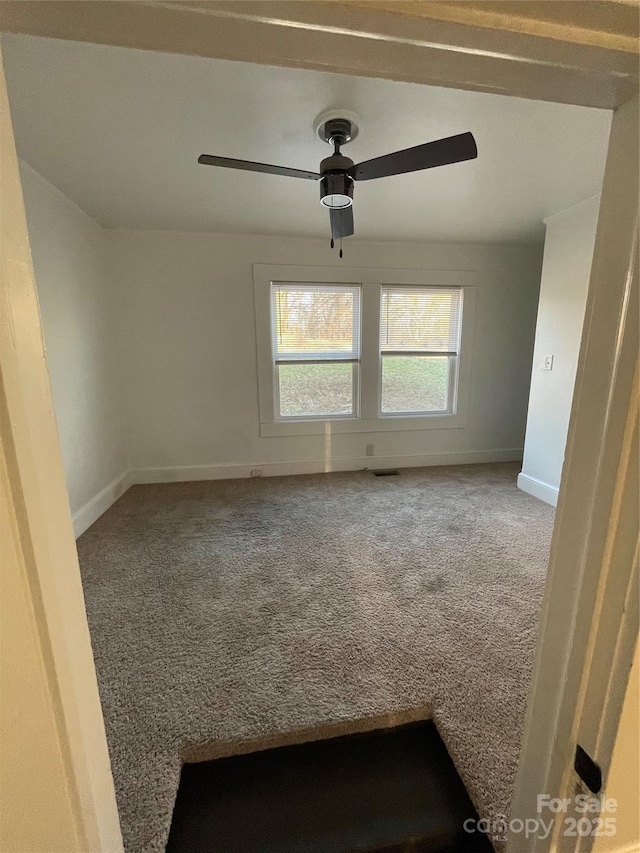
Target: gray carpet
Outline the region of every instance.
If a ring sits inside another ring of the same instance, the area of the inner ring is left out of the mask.
[[[517,465],[503,464],[403,470],[399,477],[376,478],[368,472],[133,487],[77,542],[126,850],[132,853],[165,849],[182,762],[198,760],[432,717],[481,816],[508,812],[514,780],[554,511],[516,488]]]

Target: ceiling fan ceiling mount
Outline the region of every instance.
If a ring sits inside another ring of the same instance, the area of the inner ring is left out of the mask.
[[[356,114],[350,111],[342,109],[325,111],[316,117],[313,126],[315,132],[320,139],[329,144],[341,146],[346,144],[356,138],[359,132],[360,120]]]
[[[318,132],[321,139],[326,142],[338,148],[348,143],[357,135],[358,129],[349,119],[341,118],[335,118],[329,120],[322,124]]]

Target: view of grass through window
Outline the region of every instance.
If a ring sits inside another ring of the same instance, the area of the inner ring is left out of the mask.
[[[279,366],[280,411],[283,417],[313,417],[327,414],[336,415],[352,415],[353,364],[300,364]],[[448,400],[448,357],[384,357],[382,369],[382,391],[381,410],[385,413],[419,412],[426,411],[433,412],[446,411]]]
[[[401,412],[446,411],[448,402],[448,357],[395,357],[387,356],[382,359],[381,411],[385,413]]]
[[[280,412],[282,417],[295,417],[328,415],[346,415],[353,414],[353,373],[354,365],[342,363],[308,364],[294,364],[278,365],[280,404]]]

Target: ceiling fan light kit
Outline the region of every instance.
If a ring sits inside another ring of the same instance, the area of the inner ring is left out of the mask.
[[[353,189],[354,183],[352,178],[345,174],[335,173],[329,173],[323,175],[320,182],[321,204],[331,209],[340,209],[351,206],[353,202]]]
[[[298,169],[210,155],[200,155],[198,163],[320,181],[320,201],[330,211],[331,247],[340,240],[340,257],[342,257],[342,238],[354,234],[353,203],[354,182],[408,173],[477,158],[477,148],[473,135],[468,132],[416,146],[356,164],[341,153],[341,147],[356,137],[359,130],[357,116],[346,111],[331,111],[319,115],[314,123],[314,128],[319,137],[333,147],[333,154],[320,162],[319,172],[310,172]]]

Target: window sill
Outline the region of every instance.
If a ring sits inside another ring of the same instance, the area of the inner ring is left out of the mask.
[[[395,432],[409,430],[454,429],[466,427],[466,419],[460,414],[436,414],[425,416],[393,416],[387,415],[374,419],[351,418],[341,418],[322,420],[281,421],[260,424],[260,437],[303,435],[316,435],[349,433]]]

